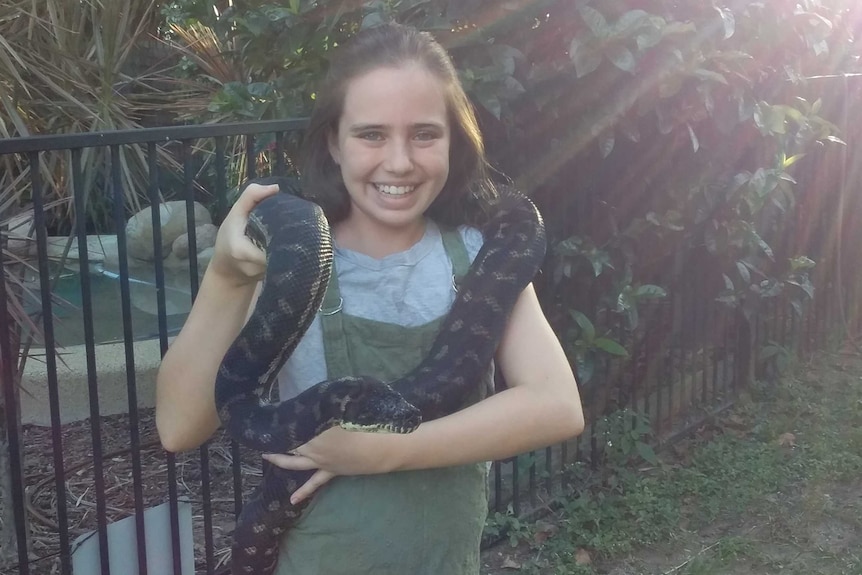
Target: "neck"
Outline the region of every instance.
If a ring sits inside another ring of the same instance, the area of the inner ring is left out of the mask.
[[[418,221],[413,225],[402,227],[386,227],[378,225],[365,225],[361,222],[348,218],[335,226],[334,231],[335,240],[338,246],[367,255],[374,258],[380,259],[395,253],[406,251],[421,240],[425,232],[426,224],[424,219]]]

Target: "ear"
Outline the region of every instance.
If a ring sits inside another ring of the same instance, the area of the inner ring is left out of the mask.
[[[340,165],[340,149],[339,147],[337,133],[331,129],[327,131],[327,143],[329,152],[332,158],[336,165]]]

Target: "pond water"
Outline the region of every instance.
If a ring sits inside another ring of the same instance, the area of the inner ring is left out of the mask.
[[[124,333],[119,275],[115,272],[94,265],[89,272],[94,339],[96,344],[123,341]],[[85,344],[82,285],[80,272],[65,269],[55,285],[54,294],[63,301],[53,303],[55,341],[59,347]],[[157,288],[153,270],[132,268],[129,280],[132,339],[137,340],[156,338],[159,334]],[[191,304],[191,291],[189,287],[189,274],[187,270],[172,273],[165,270],[165,306],[168,334],[172,335],[179,331],[188,315]],[[29,301],[28,310],[32,317],[40,317],[41,302]],[[30,287],[38,294],[39,285],[38,276],[30,279]],[[41,325],[41,318],[36,324]]]

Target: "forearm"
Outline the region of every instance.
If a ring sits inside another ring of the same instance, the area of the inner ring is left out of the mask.
[[[406,436],[393,437],[390,452],[392,470],[403,470],[451,466],[473,462],[502,459],[565,440],[577,435],[583,430],[584,422],[577,391],[566,397],[552,389],[534,388],[522,386],[506,390],[470,407],[443,418],[422,424],[417,430]]]
[[[157,378],[156,399],[156,424],[162,444],[167,450],[177,452],[197,447],[209,438],[217,428],[219,423],[214,401],[214,385],[218,368],[225,353],[243,326],[255,289],[255,283],[236,284],[210,268],[204,276],[196,301],[184,326],[171,345],[163,359]]]

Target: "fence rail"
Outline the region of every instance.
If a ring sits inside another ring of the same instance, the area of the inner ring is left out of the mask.
[[[73,560],[93,538],[99,542],[95,568],[106,575],[120,554],[140,573],[190,573],[216,573],[222,571],[231,527],[246,492],[259,480],[259,459],[220,434],[194,453],[174,455],[160,450],[151,416],[153,367],[168,348],[169,340],[197,293],[200,274],[196,233],[189,233],[189,261],[173,272],[163,264],[162,213],[151,209],[153,264],[132,264],[128,255],[126,202],[120,168],[122,147],[139,146],[147,160],[147,196],[152,206],[171,195],[185,203],[185,228],[196,231],[195,201],[208,202],[217,219],[225,214],[232,180],[269,172],[284,175],[294,164],[289,140],[306,126],[303,119],[281,121],[144,129],[140,130],[0,140],[0,161],[11,159],[29,188],[33,208],[32,235],[23,254],[13,255],[8,232],[1,237],[0,312],[3,322],[0,344],[7,454],[11,483],[17,559],[0,558],[0,573],[73,573]],[[827,298],[797,317],[779,297],[747,321],[716,303],[695,274],[668,278],[670,298],[642,309],[641,328],[631,334],[610,326],[631,353],[628,358],[603,361],[583,390],[589,430],[578,440],[492,464],[490,509],[521,514],[569,488],[566,470],[577,461],[598,464],[609,420],[602,417],[624,408],[647,416],[664,440],[683,432],[733,401],[739,387],[747,382],[752,353],[770,341],[799,353],[809,351],[811,342],[829,331],[835,303]],[[39,167],[53,153],[70,173],[75,256],[56,265],[56,239],[49,236],[46,208],[50,195]],[[26,310],[43,333],[39,348],[29,347],[31,369],[19,383],[16,370],[25,348],[13,328],[10,294],[28,301]],[[117,247],[112,269],[98,252],[84,216],[95,205],[109,206]],[[80,319],[84,340],[75,346],[58,339],[58,314]],[[87,190],[83,174],[87,151],[108,149],[107,161]],[[146,552],[148,539],[156,538],[170,549],[168,570],[159,572]],[[165,504],[166,537],[147,528],[149,510]],[[173,190],[164,190],[162,151],[177,159]],[[132,517],[131,539],[122,544],[110,536],[110,525]],[[102,337],[102,322],[119,316],[121,332]],[[107,280],[117,292],[113,309],[103,291]],[[153,321],[155,332],[140,332],[145,320]],[[68,301],[81,302],[73,315]],[[72,415],[72,403],[85,406]],[[60,293],[67,278],[72,287]],[[27,379],[35,370],[43,378]],[[192,546],[185,538],[192,531]]]

